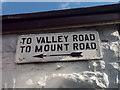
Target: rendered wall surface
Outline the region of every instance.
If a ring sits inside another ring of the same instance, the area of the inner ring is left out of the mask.
[[[118,88],[118,56],[119,52],[118,48],[119,48],[118,42],[119,40],[119,36],[118,29],[116,25],[111,25],[107,26],[98,26],[90,28],[86,28],[82,29],[82,28],[73,29],[73,31],[76,30],[89,30],[93,31],[95,30],[99,32],[101,42],[100,44],[102,51],[103,56],[102,60],[83,61],[65,62],[49,63],[29,64],[21,64],[19,65],[15,63],[16,50],[17,42],[19,36],[20,35],[16,34],[3,35],[2,40],[2,49],[3,49],[1,53],[2,53],[2,79],[3,79],[2,83],[2,87],[5,88],[94,88],[97,90],[96,88]]]

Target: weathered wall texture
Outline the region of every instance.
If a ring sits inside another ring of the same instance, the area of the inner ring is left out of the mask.
[[[97,30],[100,36],[102,53],[103,55],[103,60],[85,61],[63,62],[51,63],[28,64],[23,64],[19,65],[15,63],[16,47],[17,42],[18,38],[19,35],[3,35],[3,40],[2,44],[3,50],[1,53],[2,53],[2,73],[3,77],[2,86],[6,88],[53,88],[100,88],[118,88],[118,50],[119,44],[118,46],[119,35],[117,30],[117,26],[113,25],[109,26],[101,26],[92,28],[80,29],[76,29],[79,30]]]

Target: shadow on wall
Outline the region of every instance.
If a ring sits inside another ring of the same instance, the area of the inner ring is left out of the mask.
[[[57,88],[93,88],[92,90],[100,88],[107,88],[109,84],[108,78],[106,74],[105,73],[95,72],[86,71],[86,72],[81,73],[65,74],[59,74],[53,75],[53,76],[48,78],[46,82],[46,84],[44,88],[54,88],[52,87]]]

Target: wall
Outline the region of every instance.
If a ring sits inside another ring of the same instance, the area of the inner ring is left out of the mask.
[[[108,25],[110,26],[98,26],[89,28],[85,28],[69,29],[67,29],[71,31],[88,30],[97,30],[99,33],[101,42],[101,46],[103,57],[103,59],[101,60],[83,61],[65,62],[49,63],[29,64],[20,64],[20,65],[15,63],[16,47],[17,42],[19,35],[20,34],[15,34],[3,35],[2,42],[2,47],[3,49],[1,53],[2,53],[2,79],[3,77],[2,86],[4,88],[95,88],[93,89],[100,88],[118,88],[118,53],[119,53],[118,49],[118,45],[119,35],[117,29],[118,29],[117,26],[113,25]]]

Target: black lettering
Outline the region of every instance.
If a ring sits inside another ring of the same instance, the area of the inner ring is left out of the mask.
[[[36,37],[37,41],[37,43],[40,43],[41,39],[41,37],[37,38],[39,37]]]
[[[31,50],[31,46],[26,46],[26,52],[30,52]]]
[[[58,41],[55,41],[55,37],[53,35],[52,37],[52,42],[55,43]]]
[[[58,36],[58,42],[63,42],[62,39],[63,36]]]
[[[89,49],[90,49],[89,43],[86,43],[86,50]]]
[[[73,35],[73,41],[78,41],[77,36],[78,35]]]
[[[49,45],[45,45],[44,47],[44,51],[49,51]]]
[[[22,50],[26,47],[24,46],[20,46],[21,50],[21,52],[22,54],[24,50]]]
[[[64,44],[66,52],[68,49],[69,44]]]
[[[62,51],[63,49],[62,44],[57,44],[57,51]]]
[[[91,49],[96,49],[96,43],[92,42],[91,45]]]
[[[27,44],[31,44],[32,43],[32,39],[31,38],[27,38]]]
[[[46,43],[51,43],[51,41],[47,40],[50,38],[46,37]]]
[[[27,38],[22,38],[22,44],[25,44],[25,39]]]
[[[46,38],[42,37],[41,43],[45,43],[45,39]]]
[[[83,41],[84,40],[84,36],[83,35],[79,35],[79,41]]]
[[[89,38],[87,34],[85,34],[85,41],[89,41]]]
[[[65,42],[68,42],[68,35],[63,37],[65,38]]]
[[[78,43],[73,43],[73,50],[78,50]]]
[[[42,47],[44,46],[40,45],[38,49],[38,45],[36,45],[35,48],[35,52],[42,52]]]
[[[91,41],[95,40],[95,35],[94,34],[90,34],[90,39]]]
[[[55,51],[56,49],[56,44],[52,44],[54,45],[51,45],[51,51]]]
[[[80,43],[79,46],[82,51],[83,49],[84,51],[85,47],[84,43]]]

